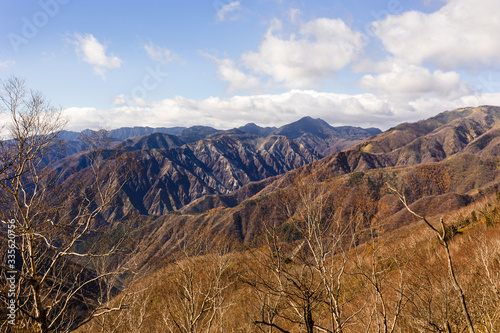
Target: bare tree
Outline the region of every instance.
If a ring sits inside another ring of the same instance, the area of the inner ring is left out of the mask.
[[[476,237],[472,237],[472,241],[479,246],[476,255],[476,261],[478,265],[478,275],[482,278],[472,284],[474,288],[473,292],[476,304],[476,311],[480,313],[482,328],[485,332],[497,332],[500,328],[500,241],[495,234],[490,235],[487,230],[482,229],[480,235]]]
[[[198,332],[211,332],[213,329],[218,332],[223,332],[224,317],[228,308],[232,306],[228,296],[229,288],[234,283],[234,277],[230,271],[231,259],[224,247],[218,248],[219,252],[206,253],[205,242],[198,243],[194,241],[182,246],[181,256],[173,263],[169,278],[172,288],[165,296],[167,303],[163,315],[164,323],[169,332],[193,333]]]
[[[396,194],[408,212],[424,222],[429,229],[436,235],[439,240],[441,245],[444,246],[447,263],[449,277],[453,286],[459,295],[461,305],[464,319],[465,319],[469,332],[474,333],[475,329],[473,324],[463,288],[458,281],[449,247],[449,244],[451,237],[450,233],[444,222],[443,218],[440,219],[441,229],[440,231],[430,223],[425,217],[418,214],[411,209],[408,204],[404,195],[400,193],[397,189],[388,185],[389,189]]]
[[[387,244],[392,243],[387,237],[383,238],[384,234],[384,223],[374,220],[369,228],[370,238],[363,246],[359,246],[355,249],[356,255],[356,265],[361,276],[363,276],[367,284],[367,293],[370,297],[371,301],[367,307],[370,311],[368,318],[364,323],[366,332],[370,332],[374,331],[388,333],[396,332],[398,320],[407,304],[414,297],[414,292],[409,286],[409,266],[415,251],[405,247],[401,244]]]
[[[3,171],[0,175],[0,204],[3,210],[15,224],[15,241],[16,255],[15,264],[3,268],[16,273],[16,325],[20,328],[43,332],[63,332],[72,330],[94,317],[116,310],[97,303],[93,300],[98,280],[117,273],[113,270],[99,273],[89,267],[91,258],[112,256],[119,244],[110,245],[103,252],[91,247],[85,247],[83,241],[96,230],[96,221],[100,215],[111,203],[123,184],[125,175],[120,157],[109,163],[105,163],[102,135],[90,141],[90,151],[84,155],[87,179],[70,178],[64,171],[64,166],[56,164],[61,147],[58,136],[66,122],[60,110],[53,108],[40,93],[26,90],[23,80],[12,78],[3,83],[3,91],[0,95],[4,110],[10,114],[10,139],[2,141]]]
[[[311,257],[305,258],[303,248],[304,242],[293,245],[283,243],[278,230],[275,226],[266,230],[267,245],[264,249],[254,252],[255,258],[258,266],[256,270],[250,270],[244,280],[256,289],[262,302],[258,318],[253,322],[264,331],[264,327],[274,328],[282,332],[288,332],[284,325],[297,324],[305,326],[307,332],[312,332],[316,326],[313,314],[322,301],[322,289],[320,277],[315,272]]]
[[[324,295],[332,325],[329,331],[336,332],[342,332],[345,326],[359,313],[360,309],[348,312],[344,309],[353,299],[354,292],[350,292],[350,297],[347,292],[348,280],[354,280],[353,276],[348,274],[349,264],[353,260],[352,253],[356,240],[356,230],[364,215],[360,212],[344,212],[340,202],[335,203],[331,200],[335,191],[327,188],[325,183],[321,183],[315,179],[310,183],[299,183],[296,189],[299,200],[299,208],[293,214],[288,210],[292,220],[298,227],[313,261],[314,269],[321,278]]]
[[[427,258],[423,258],[424,261],[417,265],[409,282],[410,288],[413,289],[413,297],[409,300],[409,304],[405,316],[410,326],[423,331],[451,333],[453,324],[456,318],[461,316],[461,310],[457,309],[457,299],[453,293],[454,289],[448,277],[443,277],[439,269],[445,262],[438,261],[438,264],[429,267]]]
[[[112,302],[116,308],[120,308],[121,310],[108,315],[95,318],[80,330],[83,332],[96,332],[109,333],[122,332],[139,333],[144,331],[145,323],[153,314],[148,307],[150,304],[153,297],[151,286],[135,291],[128,291],[115,298]]]
[[[349,271],[354,265],[352,251],[356,243],[356,229],[363,219],[363,215],[352,206],[352,212],[342,209],[344,197],[338,187],[321,182],[313,174],[312,179],[297,180],[292,190],[282,195],[279,202],[284,208],[284,223],[264,224],[267,242],[265,247],[255,252],[256,260],[261,268],[247,278],[248,282],[261,294],[260,299],[267,301],[262,303],[261,317],[254,321],[258,325],[276,329],[282,332],[288,331],[285,327],[296,324],[303,325],[307,332],[319,331],[324,332],[341,332],[352,323],[363,307],[354,305],[358,290],[354,287],[357,277]],[[293,234],[290,240],[286,234]]]
[[[128,290],[115,297],[109,302],[108,306],[120,309],[120,311],[115,311],[105,316],[95,317],[89,322],[79,328],[76,332],[95,332],[106,333],[125,332],[138,333],[148,331],[146,327],[148,321],[155,313],[151,311],[150,307],[153,297],[153,290],[151,285],[141,289],[133,285],[129,285]]]

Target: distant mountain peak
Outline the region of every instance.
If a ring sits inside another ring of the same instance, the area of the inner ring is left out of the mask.
[[[333,129],[328,123],[321,119],[313,119],[312,117],[306,116],[292,123],[283,126],[278,129],[275,133],[276,134],[284,135],[290,138],[294,139],[299,137],[307,133],[318,136],[322,138],[328,137]]]
[[[272,134],[272,132],[276,130],[276,128],[274,127],[263,127],[259,126],[252,122],[238,128],[237,129],[246,133],[252,134],[260,136],[266,136]]]
[[[141,149],[179,146],[183,144],[193,143],[208,138],[213,138],[223,134],[235,135],[242,139],[248,135],[263,137],[274,135],[281,135],[300,143],[324,156],[349,148],[365,139],[381,132],[377,129],[365,129],[349,126],[333,127],[322,119],[305,116],[294,122],[280,127],[262,127],[252,122],[240,127],[228,130],[221,130],[206,126],[179,127],[163,128],[142,127],[138,126],[130,127],[124,127],[112,130],[109,133],[116,143],[141,136],[161,133],[175,136],[177,138],[155,135],[148,139],[128,141],[126,145],[131,149],[141,148]],[[83,148],[78,146],[80,133],[65,131],[60,134],[60,138],[70,141],[74,141],[76,151]],[[81,133],[92,132],[91,130],[86,130]]]
[[[313,118],[309,116],[306,116],[302,118],[295,122],[293,123],[311,124],[321,125],[323,126],[332,127],[327,122],[320,118]]]

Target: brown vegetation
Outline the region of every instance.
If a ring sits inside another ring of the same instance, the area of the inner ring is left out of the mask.
[[[333,207],[323,186],[318,184],[295,189],[295,193],[304,205],[287,207],[288,197],[282,197],[282,209],[291,209],[285,224],[269,222],[264,226],[265,234],[260,246],[240,252],[214,252],[194,257],[184,254],[173,263],[131,285],[127,295],[147,291],[148,302],[131,303],[129,312],[112,314],[106,317],[111,324],[121,316],[137,316],[143,306],[149,315],[143,321],[140,332],[180,332],[189,331],[174,324],[174,316],[180,322],[180,315],[188,317],[190,311],[199,315],[200,320],[193,332],[420,332],[453,332],[467,330],[467,320],[463,313],[460,291],[454,287],[448,269],[448,256],[435,232],[420,223],[408,226],[388,234],[384,231],[385,222],[374,216],[367,225],[360,218],[364,208],[360,207],[348,224],[338,223],[347,221],[340,210],[330,211],[324,207]],[[457,282],[462,288],[472,324],[476,331],[495,332],[500,329],[500,251],[500,217],[497,198],[491,196],[444,217],[453,234],[447,242]],[[367,240],[356,245],[354,241],[359,238]],[[434,226],[437,221],[432,219],[428,222]],[[118,332],[127,331],[122,325]]]
[[[204,198],[180,211],[153,217],[128,215],[139,204],[160,214],[173,207],[180,207],[205,191],[195,192],[211,181],[229,191],[249,182],[251,172],[236,177],[235,157],[250,152],[256,144],[224,135],[190,145],[211,175],[205,179],[194,169],[181,176],[168,154],[180,153],[182,149],[165,149],[173,143],[158,135],[155,142],[130,141],[135,145],[158,145],[146,151],[105,149],[108,139],[104,131],[87,141],[89,149],[75,157],[54,163],[59,145],[57,134],[64,124],[58,111],[53,109],[37,94],[24,95],[22,80],[9,80],[1,100],[12,112],[12,140],[1,141],[0,206],[15,221],[18,264],[3,268],[2,292],[11,287],[4,282],[8,270],[16,271],[16,329],[34,332],[248,332],[463,332],[496,332],[500,330],[500,230],[499,163],[495,136],[500,107],[468,108],[445,113],[418,123],[401,125],[355,147],[270,180],[251,184],[232,194]],[[310,151],[286,138],[259,139],[260,145],[274,147],[258,150],[262,160],[255,165],[241,158],[247,170],[264,171],[264,175],[275,175],[263,165],[277,166],[281,173],[310,161]],[[166,174],[180,181],[169,189],[190,197],[184,202],[163,188]],[[134,157],[145,166],[130,178],[129,157]],[[12,328],[4,318],[0,327],[6,332]],[[8,242],[2,237],[1,248],[7,253]],[[6,305],[9,299],[2,293],[1,299]],[[130,193],[142,193],[139,199]],[[275,161],[278,155],[286,160]]]

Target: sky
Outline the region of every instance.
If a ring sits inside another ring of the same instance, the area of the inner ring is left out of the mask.
[[[25,79],[28,87],[40,91],[57,107],[61,108],[69,121],[67,130],[76,130],[140,126],[163,127],[204,125],[222,129],[234,128],[252,122],[262,126],[279,126],[309,116],[322,119],[334,126],[346,125],[387,129],[400,123],[428,118],[441,112],[467,106],[500,105],[500,1],[496,0],[234,0],[85,0],[1,0],[0,5],[0,80],[15,76]]]

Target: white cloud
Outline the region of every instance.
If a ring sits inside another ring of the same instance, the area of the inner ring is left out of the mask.
[[[149,44],[144,44],[143,47],[144,48],[151,59],[160,63],[164,63],[164,64],[175,60],[178,59],[178,56],[170,50],[156,45],[151,42],[147,43]]]
[[[265,126],[278,126],[295,121],[300,118],[306,116],[323,119],[333,125],[350,125],[366,127],[374,126],[385,129],[406,121],[414,121],[431,117],[440,112],[466,106],[475,106],[487,104],[500,105],[500,93],[484,94],[471,94],[451,99],[442,98],[434,96],[423,96],[408,101],[392,100],[370,93],[352,95],[300,90],[295,89],[281,94],[265,94],[245,96],[235,96],[228,98],[212,97],[201,100],[195,100],[177,96],[173,98],[150,102],[146,105],[132,104],[120,105],[108,110],[100,110],[93,108],[72,108],[64,110],[70,119],[69,129],[80,130],[87,128],[115,128],[127,126],[146,126],[157,127],[206,125],[222,129],[237,127],[252,122]]]
[[[12,138],[9,124],[11,124],[12,119],[10,114],[6,112],[0,112],[0,140],[4,140]]]
[[[117,106],[121,106],[126,104],[127,102],[124,94],[119,94],[114,97],[112,104]]]
[[[399,15],[390,15],[383,19],[374,23],[375,34],[380,38],[386,50],[393,54],[397,58],[408,63],[415,64],[430,63],[438,66],[442,69],[449,69],[458,67],[468,69],[487,68],[500,65],[500,39],[497,34],[500,29],[500,2],[496,0],[480,0],[476,1],[464,0],[449,0],[442,8],[435,12],[428,14],[416,11],[409,11]]]
[[[261,87],[261,83],[257,77],[244,73],[236,64],[232,59],[220,59],[215,56],[203,52],[199,52],[200,54],[216,63],[217,65],[217,74],[220,79],[230,83],[226,91],[232,93],[240,91],[248,91],[257,90]]]
[[[145,107],[151,105],[146,100],[140,97],[130,97],[123,94],[117,94],[113,99],[112,104],[119,107],[132,105],[135,106],[141,106]]]
[[[131,105],[135,105],[145,107],[151,105],[146,100],[140,97],[131,97],[127,102],[127,104]]]
[[[237,67],[233,60],[229,59],[221,59],[217,61],[218,65],[218,69],[217,72],[220,78],[225,81],[230,82],[230,84],[228,88],[228,92],[235,92],[245,90],[253,90],[257,89],[260,85],[259,80],[255,77],[251,75],[246,74]]]
[[[387,117],[392,111],[386,102],[372,94],[363,94],[354,96],[330,93],[323,93],[307,90],[292,90],[285,93],[273,95],[234,96],[229,98],[211,97],[201,100],[195,100],[177,96],[172,99],[167,99],[153,102],[146,106],[128,104],[119,106],[108,110],[98,110],[94,108],[71,108],[64,111],[71,118],[69,128],[82,130],[93,125],[95,129],[100,127],[115,128],[126,126],[185,126],[204,125],[224,129],[241,126],[249,122],[265,125],[280,125],[294,121],[304,116],[319,117],[333,124],[350,124],[364,126],[372,126],[378,123],[387,124]],[[121,99],[117,96],[117,103]]]
[[[81,131],[85,129],[97,129],[108,128],[105,126],[112,124],[113,127],[116,124],[111,123],[104,113],[100,110],[90,107],[71,107],[63,110],[63,115],[70,121],[65,129],[75,131]]]
[[[358,52],[363,48],[362,34],[351,29],[340,19],[319,18],[299,25],[297,32],[284,37],[280,35],[282,28],[282,23],[276,19],[267,32],[257,52],[251,51],[244,53],[241,58],[245,67],[257,74],[271,77],[274,82],[290,88],[308,88],[318,86],[322,80],[333,75],[339,70],[350,64],[357,56]]]
[[[426,119],[444,111],[468,106],[491,105],[500,105],[500,93],[490,93],[441,96],[435,94],[407,95],[400,99],[392,97],[393,93],[389,91],[388,96],[372,93],[356,94],[352,95],[294,89],[280,94],[262,94],[230,97],[226,98],[214,97],[198,100],[177,96],[173,98],[142,103],[141,101],[127,100],[124,95],[117,95],[114,101],[115,107],[105,110],[93,108],[69,108],[63,111],[71,119],[67,129],[80,131],[86,128],[116,128],[128,126],[143,126],[158,127],[206,125],[221,129],[238,127],[250,122],[265,126],[278,126],[295,121],[305,116],[323,119],[334,126],[347,125],[366,127],[377,127],[385,130],[400,123]],[[416,70],[417,75],[440,77],[435,73],[426,73]]]
[[[8,68],[13,66],[14,64],[15,66],[15,61],[11,60],[7,60],[3,61],[0,61],[0,69],[4,68]]]
[[[120,68],[122,60],[112,54],[106,55],[107,46],[102,44],[91,34],[87,34],[83,36],[75,33],[73,41],[76,47],[76,51],[81,57],[83,61],[93,65],[94,73],[99,75],[105,80],[105,73],[106,69]]]
[[[298,18],[301,14],[301,11],[299,9],[295,8],[291,8],[289,11],[290,20],[292,23],[296,23]]]
[[[412,100],[422,96],[431,95],[447,99],[454,99],[471,93],[470,91],[462,80],[457,72],[444,72],[440,70],[436,70],[431,73],[427,68],[414,65],[400,65],[393,62],[391,70],[375,76],[371,75],[365,75],[360,81],[361,88],[378,91],[377,93],[388,98],[400,100]]]
[[[382,73],[386,72],[391,71],[395,63],[394,59],[389,56],[386,60],[382,61],[375,61],[369,58],[364,58],[358,61],[357,63],[353,64],[352,68],[355,73],[364,73],[368,72],[377,73]]]
[[[239,1],[234,1],[222,6],[217,12],[215,17],[218,22],[222,22],[228,20],[235,20],[237,16],[231,16],[231,14],[233,14],[237,11],[241,9],[241,5]]]

